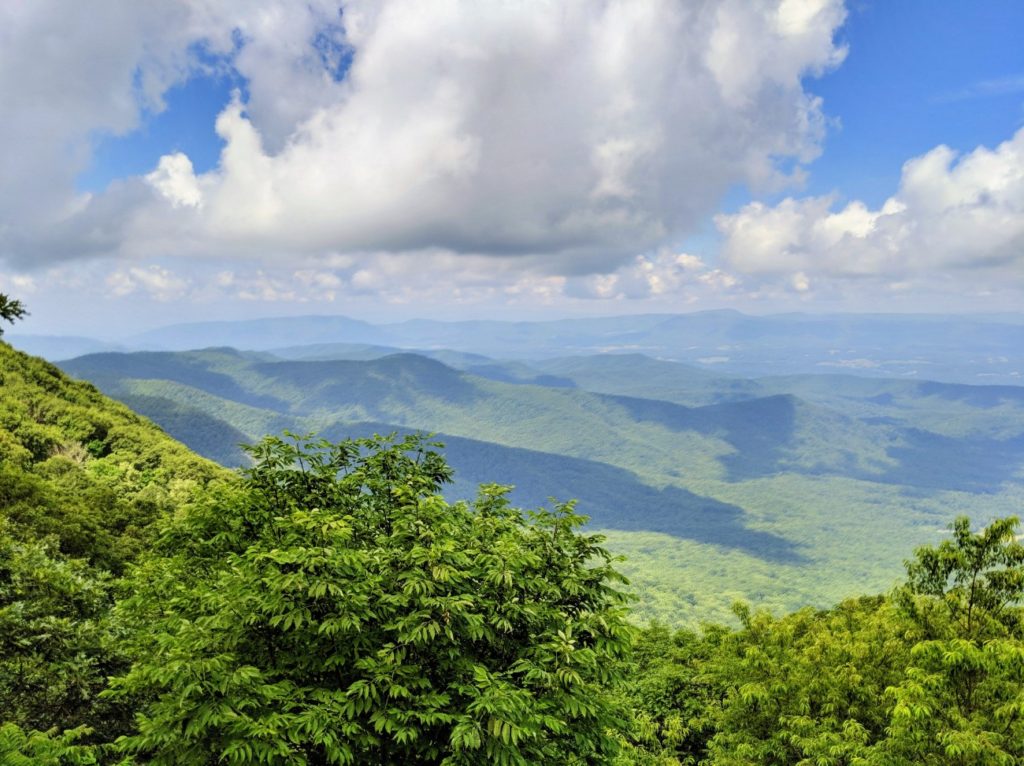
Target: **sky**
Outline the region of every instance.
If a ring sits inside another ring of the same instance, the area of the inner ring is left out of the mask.
[[[116,337],[172,322],[304,314],[343,314],[379,322],[415,317],[524,319],[733,308],[748,312],[1019,312],[1024,303],[1024,4],[1017,0],[487,0],[104,0],[70,4],[56,0],[5,0],[0,6],[0,291],[23,300],[31,312],[18,332]]]

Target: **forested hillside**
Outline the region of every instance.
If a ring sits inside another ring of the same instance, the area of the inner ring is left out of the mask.
[[[445,764],[607,764],[627,766],[827,764],[876,766],[1016,764],[1024,759],[1024,557],[1016,519],[993,520],[977,531],[962,517],[939,545],[920,547],[907,564],[905,580],[886,594],[852,598],[832,608],[775,615],[737,603],[733,626],[708,624],[698,631],[633,626],[627,585],[603,536],[579,530],[584,521],[568,503],[526,513],[515,508],[500,485],[481,486],[472,502],[449,503],[440,494],[453,475],[441,452],[421,438],[326,441],[269,437],[248,450],[252,467],[235,476],[192,454],[148,422],[50,365],[0,346],[3,463],[0,532],[0,763],[37,766],[177,764]]]
[[[186,509],[195,501],[198,492],[235,480],[229,472],[187,450],[147,420],[106,397],[89,384],[71,380],[50,363],[21,354],[0,341],[0,652],[0,705],[3,721],[42,730],[89,726],[114,734],[125,731],[132,711],[97,697],[110,675],[128,668],[128,656],[111,613],[118,582],[125,570],[152,542],[154,524]],[[0,763],[8,755],[0,743]]]
[[[69,379],[58,368],[38,358],[29,357],[0,342],[0,503],[4,507],[8,533],[20,538],[52,538],[61,552],[117,572],[140,551],[150,523],[188,500],[195,489],[229,473],[190,451],[148,420],[102,394],[90,384]]]

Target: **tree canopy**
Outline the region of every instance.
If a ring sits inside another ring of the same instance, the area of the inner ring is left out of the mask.
[[[170,525],[142,566],[126,611],[145,629],[146,641],[131,672],[116,681],[113,693],[154,700],[140,710],[137,733],[123,740],[122,747],[153,764],[208,763],[466,764],[607,763],[618,747],[615,732],[625,726],[609,691],[622,679],[633,630],[626,621],[621,581],[599,537],[578,532],[583,520],[569,504],[525,513],[509,506],[503,486],[483,486],[475,502],[448,503],[439,493],[451,470],[418,436],[398,441],[376,438],[331,443],[269,438],[250,450],[256,462],[230,504],[214,503]]]
[[[626,687],[630,706],[638,713],[628,763],[658,764],[876,766],[1021,764],[1024,758],[1024,547],[1018,541],[1019,524],[1016,518],[997,519],[976,532],[965,517],[951,525],[951,537],[937,546],[922,546],[907,563],[908,579],[890,596],[860,597],[824,611],[805,609],[779,618],[739,606],[740,630],[710,628],[701,635],[683,631],[674,635],[656,628],[644,632],[637,648],[640,671]]]

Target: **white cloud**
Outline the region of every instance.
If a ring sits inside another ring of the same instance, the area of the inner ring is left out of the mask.
[[[242,74],[260,69],[260,76],[252,80],[250,109],[264,117],[268,134],[299,101],[309,74],[301,64],[312,56],[321,61],[316,49],[305,44],[314,25],[329,38],[337,33],[336,3],[331,0],[307,0],[296,13],[288,0],[150,0],[138,3],[104,0],[72,4],[56,0],[0,3],[0,100],[4,111],[0,129],[0,258],[33,268],[54,260],[130,251],[138,247],[130,241],[150,232],[133,230],[127,219],[148,203],[147,186],[129,181],[102,195],[81,194],[74,189],[77,176],[89,168],[91,149],[103,136],[128,134],[140,127],[144,114],[164,110],[167,89],[210,67],[210,57],[227,56]],[[241,53],[234,55],[238,37],[249,41]],[[278,53],[271,61],[265,49],[269,43]],[[257,30],[259,24],[273,18],[277,21]],[[307,98],[302,111],[314,108]]]
[[[671,298],[690,303],[699,295],[727,294],[739,285],[739,281],[734,275],[720,269],[710,267],[700,258],[691,254],[662,250],[650,256],[636,256],[614,271],[576,278],[567,285],[567,294],[577,297],[623,300],[628,299],[637,300]]]
[[[17,273],[8,273],[0,272],[0,293],[13,297],[19,298],[23,298],[34,293],[38,290],[39,285],[36,279],[32,275]]]
[[[937,103],[949,103],[1000,96],[1024,92],[1024,72],[1003,77],[978,81],[958,90],[951,91],[941,94],[934,99]]]
[[[142,290],[156,300],[163,302],[179,299],[185,295],[189,287],[189,280],[173,273],[167,269],[155,265],[147,267],[132,267],[114,271],[105,280],[112,296],[122,297]]]
[[[203,196],[190,159],[184,154],[179,152],[162,157],[156,170],[145,176],[145,180],[161,194],[174,207],[198,207],[202,204]]]
[[[819,105],[801,89],[800,75],[835,64],[841,57],[831,38],[844,13],[838,3],[809,2],[801,24],[782,24],[778,18],[795,3],[594,3],[478,4],[451,2],[433,5],[397,0],[387,3],[353,2],[346,6],[346,35],[356,54],[340,97],[299,123],[279,153],[268,148],[258,123],[237,103],[217,123],[227,146],[205,222],[216,237],[273,244],[281,250],[419,250],[427,247],[486,254],[561,253],[608,259],[656,245],[700,220],[731,182],[771,180],[773,156],[813,157],[820,137]],[[754,68],[738,72],[723,37],[743,47],[742,61]]]
[[[722,194],[736,182],[771,185],[786,181],[776,162],[810,160],[819,152],[824,126],[820,101],[803,90],[801,78],[837,66],[845,53],[832,39],[845,14],[841,0],[622,0],[502,3],[351,0],[340,10],[336,2],[162,0],[125,6],[112,0],[87,7],[41,0],[6,11],[6,37],[18,43],[0,54],[0,71],[26,70],[40,60],[37,41],[63,35],[62,58],[45,62],[30,91],[46,108],[35,118],[27,108],[0,135],[5,145],[23,148],[24,163],[0,177],[0,222],[20,222],[17,236],[0,228],[0,256],[25,264],[80,255],[238,254],[270,262],[328,253],[447,251],[468,256],[543,255],[561,275],[608,271],[627,258],[683,235],[709,214]],[[142,107],[159,108],[165,88],[207,65],[194,54],[198,47],[223,55],[246,80],[248,101],[229,104],[215,126],[227,144],[216,171],[196,177],[183,155],[167,155],[143,183],[127,183],[91,198],[76,198],[71,181],[84,165],[90,135],[134,129]],[[20,219],[11,200],[27,178],[35,183],[34,218]],[[28,97],[22,83],[11,77],[0,81],[3,102]],[[32,119],[62,126],[41,136],[32,135]],[[336,76],[349,55],[353,64],[344,78]],[[111,66],[82,66],[93,55]],[[68,146],[79,151],[74,162],[64,159]]]
[[[962,157],[943,145],[905,163],[898,191],[877,210],[855,200],[836,211],[833,197],[788,198],[773,207],[754,202],[734,214],[717,216],[716,223],[724,238],[722,255],[733,268],[751,274],[790,274],[795,290],[808,290],[811,277],[881,277],[893,281],[892,289],[905,289],[904,277],[932,276],[946,270],[996,271],[1017,282],[1024,279],[1024,128],[994,149],[980,147]]]

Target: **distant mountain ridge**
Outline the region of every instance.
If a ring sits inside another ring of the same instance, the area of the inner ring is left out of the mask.
[[[506,360],[529,360],[580,355],[637,353],[747,377],[754,376],[841,372],[870,377],[906,377],[964,383],[1020,384],[1024,379],[1024,318],[1013,316],[960,316],[841,314],[833,315],[786,314],[751,316],[727,309],[680,314],[656,314],[518,322],[491,320],[449,322],[419,319],[380,325],[342,316],[308,316],[182,324],[156,329],[117,341],[126,350],[185,350],[221,345],[259,351],[282,350],[283,356],[308,355],[299,346],[321,346],[320,355],[355,354],[379,354],[383,349],[479,355]],[[83,339],[39,341],[15,336],[10,340],[35,345],[53,360],[58,352],[78,351],[75,355],[104,349],[87,347]]]
[[[724,473],[741,464],[760,474],[798,465],[794,444],[812,438],[815,419],[828,418],[830,427],[880,432],[875,437],[859,436],[859,440],[879,442],[889,429],[868,427],[813,407],[791,395],[776,395],[691,407],[659,400],[481,378],[420,355],[405,353],[364,361],[266,361],[235,351],[218,349],[195,352],[147,352],[124,355],[92,355],[65,363],[66,370],[93,381],[119,397],[131,381],[171,381],[222,399],[319,424],[350,421],[373,420],[519,446],[545,445],[547,451],[616,463],[628,468],[643,467],[669,475],[677,472],[674,455],[679,434],[690,440],[703,457],[739,454],[723,462]],[[641,430],[648,441],[638,446],[648,458],[633,463],[615,455],[608,445],[613,441],[629,442]],[[815,451],[812,470],[822,470],[830,459],[844,467],[849,460],[838,446],[823,444]],[[573,424],[570,430],[557,427],[560,422]],[[884,461],[884,452],[878,452],[875,462]]]

